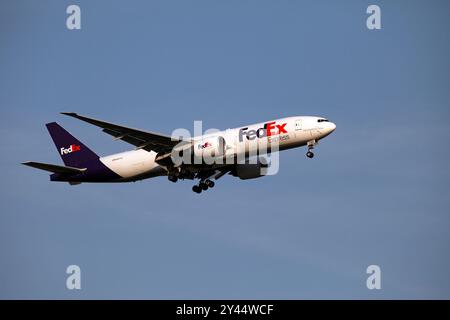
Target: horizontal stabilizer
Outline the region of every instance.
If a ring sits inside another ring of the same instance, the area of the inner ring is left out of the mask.
[[[81,173],[87,170],[86,168],[79,168],[63,166],[51,164],[37,162],[33,162],[29,161],[31,162],[25,162],[21,164],[26,165],[35,168],[47,171],[54,173],[67,174],[74,174]]]

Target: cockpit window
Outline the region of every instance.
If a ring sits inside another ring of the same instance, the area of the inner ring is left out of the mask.
[[[329,120],[325,119],[319,119],[316,121],[320,123],[321,122],[329,122]]]

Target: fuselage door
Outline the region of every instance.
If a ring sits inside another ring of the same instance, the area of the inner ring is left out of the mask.
[[[302,121],[301,119],[297,119],[295,122],[295,131],[302,130]]]

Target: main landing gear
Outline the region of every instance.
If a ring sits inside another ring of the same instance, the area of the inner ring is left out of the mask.
[[[171,169],[168,174],[168,180],[175,183],[180,179],[184,179],[185,177],[185,171],[183,171],[180,167],[176,167]]]
[[[205,180],[201,180],[199,184],[192,187],[192,191],[199,194],[200,193],[203,191],[205,191],[209,188],[213,188],[215,184],[212,180],[207,179]]]
[[[311,140],[310,142],[309,140],[307,144],[308,148],[308,153],[307,151],[306,155],[308,158],[312,158],[314,157],[314,153],[310,150],[313,150],[315,145],[317,144],[317,141],[315,140]]]

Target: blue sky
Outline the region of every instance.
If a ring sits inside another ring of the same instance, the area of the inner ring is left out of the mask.
[[[264,298],[291,299],[316,298],[450,298],[450,199],[449,140],[450,76],[449,1],[49,1],[10,1],[0,3],[0,141],[2,151],[0,161],[0,298],[146,298],[153,299]],[[114,141],[97,128],[58,114],[62,111],[72,111],[118,123],[168,134],[177,128],[193,129],[193,120],[202,120],[205,128],[227,128],[292,115],[321,115],[337,123],[337,130],[319,145],[314,160],[306,159],[304,148],[282,152],[279,175],[243,182],[229,176],[219,180],[215,188],[199,196],[191,191],[192,181],[173,184],[162,178],[127,184],[70,186],[62,183],[49,183],[48,174],[19,165],[26,160],[62,163],[43,124],[56,121],[101,155],[128,150],[129,144]],[[67,265],[78,264],[82,271],[82,290],[68,291],[65,286]],[[79,4],[82,14],[82,30],[68,31],[65,24],[67,5]],[[382,267],[382,290],[366,289],[366,267],[374,263]],[[370,31],[366,28],[367,5],[378,4],[382,12],[382,30]]]

